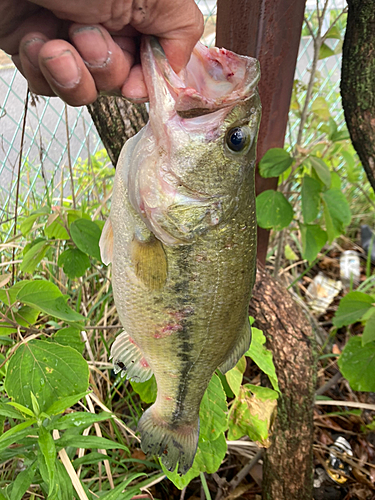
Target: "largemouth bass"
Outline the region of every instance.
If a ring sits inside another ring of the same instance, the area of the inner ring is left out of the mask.
[[[251,333],[248,317],[248,306],[255,275],[256,233],[254,178],[256,142],[261,108],[256,87],[259,79],[259,66],[255,59],[237,55],[224,49],[209,49],[198,43],[186,69],[177,76],[171,68],[156,38],[144,37],[141,49],[142,64],[150,100],[149,122],[138,134],[126,142],[117,165],[110,216],[104,227],[100,243],[103,263],[112,262],[114,300],[124,330],[113,343],[111,353],[116,367],[130,379],[138,382],[148,380],[154,373],[157,384],[157,400],[140,418],[141,447],[144,452],[159,455],[167,468],[183,474],[192,466],[198,442],[200,401],[216,368],[225,374],[249,348]]]

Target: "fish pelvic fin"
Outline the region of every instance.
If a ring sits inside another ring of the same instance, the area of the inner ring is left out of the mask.
[[[167,259],[161,242],[151,233],[149,237],[146,241],[142,241],[135,235],[131,244],[131,258],[134,268],[136,276],[151,290],[159,290],[163,288],[167,277]]]
[[[182,475],[186,474],[191,467],[193,463],[197,448],[199,433],[199,417],[193,425],[177,425],[173,426],[164,421],[157,415],[157,411],[154,404],[142,416],[138,424],[138,430],[141,434],[141,448],[144,453],[160,456],[163,465],[170,471],[174,471],[177,467],[177,472]]]
[[[121,376],[126,376],[126,378],[136,382],[144,382],[151,378],[153,373],[151,369],[143,355],[143,354],[132,338],[124,331],[119,335],[117,337],[113,343],[111,349],[111,358],[113,358],[115,374],[121,371]]]
[[[240,337],[232,350],[229,354],[225,361],[219,366],[219,370],[224,374],[235,366],[239,360],[248,350],[250,346],[251,338],[251,327],[248,318],[247,319],[241,333]]]
[[[113,257],[113,233],[112,224],[110,218],[108,218],[105,223],[99,243],[101,255],[102,260],[105,265],[111,264]]]

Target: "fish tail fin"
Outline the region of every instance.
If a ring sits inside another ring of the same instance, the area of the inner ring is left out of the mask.
[[[186,474],[191,467],[193,463],[197,448],[199,432],[199,417],[193,425],[182,425],[173,427],[157,416],[157,411],[154,404],[144,413],[139,422],[138,429],[141,434],[141,447],[144,453],[156,455],[160,457],[163,464],[169,471],[174,471],[177,465],[179,474]]]

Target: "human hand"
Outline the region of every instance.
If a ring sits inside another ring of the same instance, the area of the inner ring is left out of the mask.
[[[174,70],[178,72],[187,64],[193,48],[203,32],[203,17],[193,0],[17,0],[0,0],[0,47],[11,55],[16,66],[28,80],[29,87],[34,93],[50,96],[57,95],[70,105],[79,106],[93,102],[99,93],[123,95],[136,101],[146,101],[147,93],[139,60],[138,47],[139,34],[151,34],[157,36]]]

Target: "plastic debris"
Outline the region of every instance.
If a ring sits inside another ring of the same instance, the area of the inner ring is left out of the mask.
[[[360,261],[359,254],[354,251],[351,250],[343,252],[340,258],[340,276],[342,283],[344,287],[349,287],[352,282],[354,287],[358,286],[360,279]]]
[[[318,273],[313,280],[309,285],[307,289],[308,295],[308,299],[307,301],[310,308],[314,311],[320,314],[324,313],[337,295],[338,295],[342,288],[342,284],[341,281],[336,281],[327,277],[322,273]]]
[[[345,462],[345,456],[353,457],[353,453],[352,449],[348,441],[342,436],[339,436],[336,440],[332,446],[330,446],[330,452],[329,457],[326,462],[327,466],[327,472],[330,477],[338,484],[342,484],[346,482],[348,478],[346,476],[350,475],[351,466]],[[334,452],[337,452],[343,455],[343,458],[339,458],[338,454]]]

